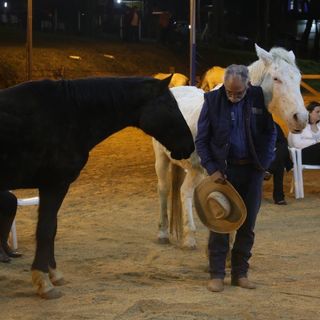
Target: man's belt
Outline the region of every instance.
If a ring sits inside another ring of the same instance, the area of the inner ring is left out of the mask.
[[[241,159],[228,159],[227,162],[228,164],[235,165],[243,165],[252,164],[253,162],[253,160],[248,158],[245,158]]]

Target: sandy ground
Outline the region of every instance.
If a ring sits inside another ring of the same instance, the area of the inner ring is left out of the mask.
[[[208,232],[196,217],[198,249],[193,251],[181,250],[174,240],[171,245],[159,245],[156,241],[159,208],[157,194],[151,138],[134,129],[127,129],[108,139],[92,151],[90,160],[77,181],[72,185],[60,211],[58,234],[56,240],[56,256],[58,265],[63,272],[68,283],[61,288],[64,296],[58,300],[46,301],[37,297],[31,285],[30,267],[35,249],[34,234],[37,213],[35,207],[18,208],[17,227],[19,239],[19,247],[25,256],[8,264],[0,264],[0,319],[112,319],[117,320],[132,319],[183,320],[200,319],[262,319],[320,319],[320,280],[319,265],[320,195],[319,172],[305,172],[305,189],[306,197],[302,200],[296,200],[289,193],[291,174],[286,176],[285,186],[289,206],[276,206],[271,201],[272,181],[265,182],[263,202],[256,229],[256,242],[252,259],[250,276],[258,285],[258,289],[251,291],[229,286],[231,280],[227,276],[225,291],[217,294],[207,291],[206,284],[208,278],[205,250]],[[22,190],[17,193],[22,196],[34,195],[34,191]]]

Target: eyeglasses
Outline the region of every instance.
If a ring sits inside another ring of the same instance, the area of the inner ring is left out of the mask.
[[[241,100],[245,95],[247,90],[247,86],[244,90],[235,92],[233,91],[227,90],[226,88],[226,94],[228,98],[239,99]]]

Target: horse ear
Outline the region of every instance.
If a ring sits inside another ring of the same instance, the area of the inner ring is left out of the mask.
[[[270,65],[272,62],[272,54],[271,54],[262,48],[255,44],[255,49],[258,57],[263,61],[265,65]]]
[[[163,87],[168,88],[171,80],[173,76],[173,72],[171,75],[166,78],[162,80],[161,81],[161,85],[163,85]]]
[[[292,50],[287,53],[289,53],[289,57],[292,62],[295,63],[295,55],[293,51]]]

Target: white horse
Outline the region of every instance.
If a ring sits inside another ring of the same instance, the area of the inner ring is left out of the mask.
[[[158,178],[158,189],[160,200],[160,218],[158,239],[160,243],[169,243],[169,236],[168,209],[171,205],[171,232],[175,229],[177,236],[182,238],[182,247],[196,248],[196,241],[194,236],[195,226],[193,217],[192,202],[194,189],[206,174],[201,166],[198,155],[194,152],[188,160],[178,161],[171,159],[169,153],[160,143],[153,139],[153,145],[156,159],[155,167]],[[307,122],[308,114],[304,106],[300,90],[300,83],[301,75],[295,63],[295,57],[292,51],[289,52],[281,48],[272,48],[269,53],[256,45],[256,50],[259,60],[249,66],[250,77],[252,84],[262,86],[266,105],[271,113],[280,117],[292,132],[299,132],[304,128]],[[197,123],[204,100],[204,91],[197,87],[185,87],[171,88],[171,90],[190,128],[194,138],[197,133]]]

